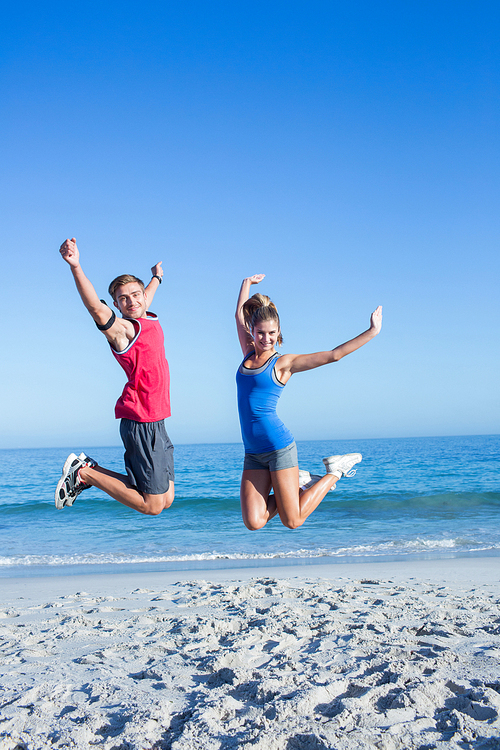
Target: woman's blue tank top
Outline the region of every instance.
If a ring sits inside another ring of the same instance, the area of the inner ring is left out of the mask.
[[[246,453],[257,454],[281,449],[291,444],[294,439],[291,433],[276,414],[277,402],[285,386],[278,381],[274,369],[275,364],[280,355],[276,353],[263,365],[257,369],[244,368],[244,362],[252,355],[252,351],[243,361],[238,369],[236,377],[238,396],[238,406],[242,437]]]

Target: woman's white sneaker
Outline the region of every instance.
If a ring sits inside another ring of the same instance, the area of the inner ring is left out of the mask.
[[[337,456],[331,456],[323,459],[327,472],[335,475],[340,479],[342,476],[351,477],[355,475],[356,471],[353,466],[362,461],[362,455],[358,453],[353,453]]]
[[[308,471],[304,470],[299,470],[299,488],[303,490],[307,490],[319,481],[323,477],[320,475],[311,475]],[[335,484],[329,491],[334,491],[336,486]]]
[[[311,480],[311,475],[309,471],[299,469],[299,488],[304,488],[307,483]]]

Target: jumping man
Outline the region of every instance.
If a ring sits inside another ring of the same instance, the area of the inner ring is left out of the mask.
[[[65,240],[60,249],[61,255],[70,267],[81,299],[98,327],[110,344],[111,352],[125,371],[127,382],[115,408],[115,417],[121,419],[120,432],[125,448],[125,464],[127,476],[103,468],[83,452],[78,457],[73,453],[67,457],[55,494],[56,508],[71,506],[80,492],[92,486],[97,487],[119,502],[144,514],[157,515],[172,504],[174,496],[173,446],[166,432],[164,420],[170,416],[169,369],[165,354],[163,332],[156,315],[147,311],[162,280],[163,272],[160,261],[151,269],[153,276],[147,287],[136,276],[122,275],[110,282],[109,291],[114,305],[123,317],[118,317],[98,296],[92,284],[82,270],[75,238]]]

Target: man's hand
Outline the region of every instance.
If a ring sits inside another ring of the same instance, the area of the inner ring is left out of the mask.
[[[151,268],[151,271],[152,277],[157,276],[161,278],[163,277],[162,260],[155,265]]]
[[[76,240],[74,237],[70,239],[66,239],[64,243],[60,246],[60,252],[62,257],[71,267],[75,268],[79,266],[79,251],[76,244]]]

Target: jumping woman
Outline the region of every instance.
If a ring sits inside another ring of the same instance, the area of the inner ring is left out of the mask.
[[[285,526],[292,529],[300,527],[342,476],[353,476],[353,466],[361,461],[361,455],[356,453],[323,458],[327,474],[318,478],[303,472],[300,482],[296,444],[292,435],[276,414],[277,402],[285,385],[294,373],[306,371],[337,361],[363,346],[380,332],[382,321],[382,310],[380,306],[372,313],[369,328],[358,336],[332,350],[303,355],[289,354],[279,355],[275,347],[283,343],[278,312],[273,302],[266,295],[256,294],[249,298],[250,287],[263,281],[264,274],[257,274],[243,280],[237,304],[236,317],[238,335],[244,358],[237,372],[238,406],[245,456],[240,495],[243,520],[249,530],[261,529],[277,513]],[[305,487],[299,487],[306,474]]]

